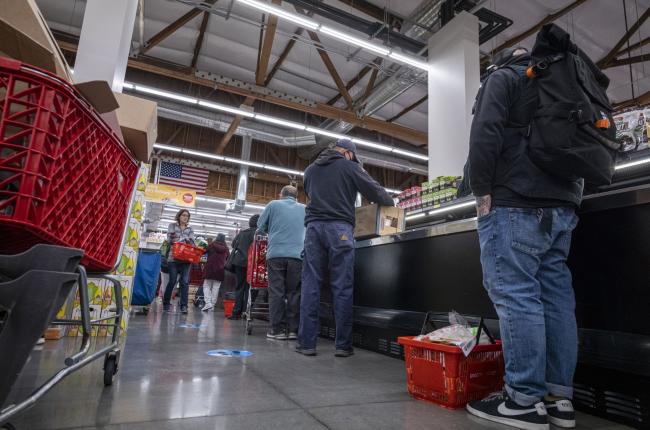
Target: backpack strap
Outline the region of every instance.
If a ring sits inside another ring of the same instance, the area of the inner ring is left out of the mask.
[[[565,54],[559,53],[560,54],[550,55],[541,59],[541,60],[534,63],[526,70],[526,76],[531,79],[544,73],[548,68],[552,64],[560,61],[565,58]]]

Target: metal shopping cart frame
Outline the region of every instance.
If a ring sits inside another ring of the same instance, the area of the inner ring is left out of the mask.
[[[9,420],[33,407],[40,399],[66,377],[104,356],[103,373],[103,381],[105,386],[112,386],[114,376],[118,372],[121,350],[120,346],[121,324],[124,313],[124,306],[122,298],[122,286],[119,280],[109,274],[118,267],[122,252],[121,248],[117,255],[113,268],[110,272],[87,272],[83,266],[79,265],[77,271],[79,275],[78,287],[80,302],[81,319],[54,319],[50,325],[76,326],[81,327],[82,335],[82,341],[79,351],[64,360],[66,367],[58,371],[42,385],[36,389],[24,400],[0,410],[0,428],[11,430],[16,428],[8,422]],[[90,304],[87,283],[88,275],[94,278],[107,279],[113,285],[115,304],[114,315],[96,319],[90,319]],[[92,327],[103,327],[114,328],[110,343],[90,354],[90,348]],[[137,184],[137,178],[132,188],[131,199],[125,216],[128,217],[132,212]],[[122,233],[121,243],[124,244],[128,228],[128,221]]]
[[[253,243],[249,249],[247,271],[247,281],[250,286],[248,297],[246,310],[243,314],[245,321],[245,334],[251,336],[255,318],[269,320],[269,304],[268,300],[264,303],[257,303],[252,298],[252,290],[268,290],[268,282],[266,262],[266,250],[268,246],[268,237],[263,234],[256,234]]]

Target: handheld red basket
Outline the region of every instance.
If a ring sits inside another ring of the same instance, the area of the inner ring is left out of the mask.
[[[416,398],[436,403],[445,407],[454,409],[462,407],[471,401],[480,399],[493,392],[501,390],[503,385],[504,365],[501,341],[497,341],[495,344],[477,345],[466,358],[459,347],[442,344],[416,340],[412,337],[398,337],[398,343],[403,345],[407,377],[407,384],[409,393]]]
[[[247,275],[247,281],[252,288],[268,288],[268,277],[266,263],[266,254],[268,246],[268,238],[263,235],[256,235],[255,239],[248,252]]]
[[[85,255],[81,263],[94,270],[111,270],[115,264],[120,251],[133,189],[139,168],[125,146],[92,108],[81,97],[74,88],[54,75],[0,56],[0,238],[0,253],[13,254],[23,252],[39,242],[84,249]]]
[[[172,246],[172,255],[174,261],[186,262],[195,264],[200,262],[201,257],[205,251],[203,248],[193,246],[185,243],[179,242],[175,242]]]
[[[235,305],[235,300],[229,299],[225,299],[223,300],[224,312],[224,317],[228,317],[232,316],[234,307]]]

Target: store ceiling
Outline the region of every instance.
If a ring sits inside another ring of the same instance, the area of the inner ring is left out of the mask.
[[[258,11],[234,2],[229,20],[215,14],[210,16],[195,68],[254,83],[259,48],[259,24],[262,16]],[[580,46],[595,60],[603,58],[627,30],[622,6],[625,2],[629,27],[650,7],[650,0],[587,0],[555,22],[571,33]],[[269,85],[271,89],[325,103],[339,92],[321,58],[311,44],[298,41]],[[515,21],[504,31],[481,46],[482,53],[489,53],[504,42],[532,27],[547,16],[570,5],[576,0],[484,0],[478,4]],[[137,17],[133,37],[134,52],[154,35],[191,9],[188,5],[176,0],[142,0],[144,5],[143,26]],[[150,50],[146,55],[170,62],[190,66],[203,15],[201,13]],[[635,96],[650,91],[650,80],[646,68],[650,69],[650,64],[640,63],[632,66],[632,80],[628,66],[608,68],[605,73],[611,78],[610,96],[616,103],[633,97],[632,82]],[[36,0],[53,30],[79,35],[86,0]],[[323,43],[330,52],[330,57],[343,82],[349,82],[374,56],[329,38],[322,37]],[[421,83],[413,86],[375,113],[375,117],[382,119],[391,118],[427,94],[426,86]],[[422,0],[365,0],[398,16],[407,17],[420,5]],[[269,67],[274,64],[297,27],[280,18],[274,41]],[[427,104],[423,103],[395,121],[400,124],[422,131],[427,131]],[[325,0],[325,3],[368,20],[377,20],[351,6],[351,0]],[[642,25],[628,41],[633,44],[650,36],[650,21]],[[352,96],[365,90],[370,72],[350,90]],[[232,0],[218,0],[213,7],[227,13]],[[647,53],[649,45],[631,52],[631,56]],[[319,22],[340,28],[340,24],[318,17]],[[535,39],[532,35],[519,44],[530,47]],[[283,7],[294,13],[294,7],[284,2]],[[337,106],[344,107],[344,100],[338,100]],[[353,60],[345,57],[352,54],[356,55]]]

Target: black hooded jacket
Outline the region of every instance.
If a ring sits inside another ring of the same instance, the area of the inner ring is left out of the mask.
[[[579,206],[582,196],[582,181],[567,181],[559,179],[538,168],[529,158],[526,134],[528,126],[536,110],[538,101],[537,90],[534,80],[526,78],[525,73],[530,58],[527,54],[517,57],[510,65],[494,71],[485,81],[477,99],[470,134],[469,169],[470,186],[475,196],[492,195],[492,206],[521,207]]]
[[[310,199],[306,207],[305,226],[313,221],[343,221],[355,226],[355,203],[357,192],[361,193],[366,199],[382,206],[393,206],[394,202],[390,195],[356,162],[348,160],[339,151],[328,149],[321,153],[317,160],[306,169],[304,179],[305,192]]]

